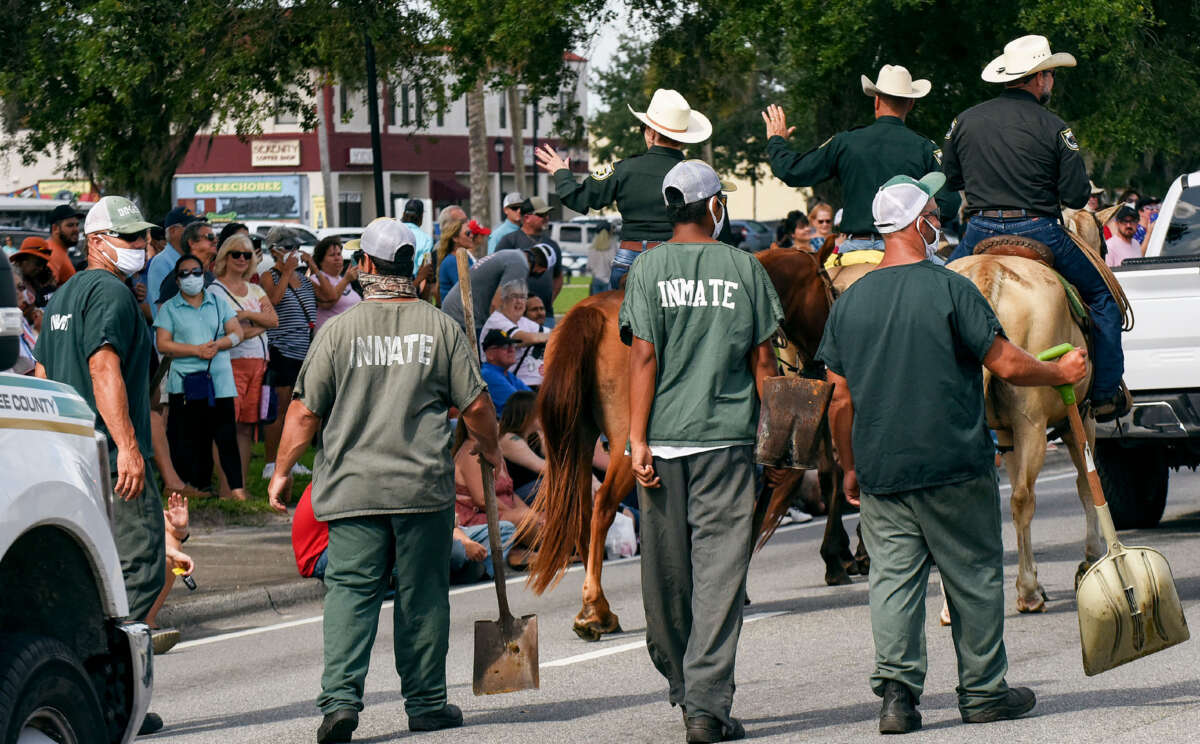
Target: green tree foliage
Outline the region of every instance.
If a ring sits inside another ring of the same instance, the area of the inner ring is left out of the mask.
[[[1055,50],[1070,51],[1078,58],[1078,68],[1061,70],[1050,107],[1072,124],[1098,183],[1158,189],[1179,172],[1192,169],[1200,152],[1200,130],[1194,113],[1200,105],[1200,5],[1176,0],[1111,0],[1101,3],[1049,0],[1005,4],[978,0],[837,0],[745,0],[727,9],[707,0],[680,5],[662,0],[633,0],[633,9],[659,40],[670,38],[695,17],[717,21],[702,40],[717,65],[704,67],[677,48],[679,80],[692,82],[678,88],[691,101],[693,92],[716,84],[733,100],[762,87],[775,92],[769,97],[784,106],[797,129],[792,145],[800,150],[815,146],[837,131],[871,122],[871,105],[861,92],[859,74],[874,77],[882,63],[900,64],[934,83],[932,94],[918,102],[908,124],[938,142],[957,113],[1000,92],[1000,86],[984,83],[979,73],[1009,40],[1031,32],[1047,36]],[[745,62],[746,49],[754,49],[760,86],[741,86],[718,78]],[[747,144],[746,160],[750,163],[764,129],[750,117],[732,125]],[[652,88],[656,68],[668,57],[651,49],[644,88]],[[597,118],[596,129],[611,137],[607,118]],[[727,121],[714,118],[718,131]],[[612,108],[624,104],[605,98]]]

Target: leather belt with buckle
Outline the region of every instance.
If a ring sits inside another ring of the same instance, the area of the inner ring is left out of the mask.
[[[973,211],[970,216],[978,216],[986,218],[1008,219],[1042,217],[1047,217],[1049,216],[1023,209],[985,209]]]
[[[664,241],[652,240],[622,240],[619,246],[621,249],[639,252],[650,249],[657,246]]]

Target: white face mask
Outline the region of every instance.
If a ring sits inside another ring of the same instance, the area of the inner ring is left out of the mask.
[[[918,233],[924,242],[927,260],[933,260],[940,244],[941,231],[924,217],[920,217],[918,221]],[[934,232],[932,240],[926,240],[920,229],[920,222],[922,219]]]
[[[714,239],[718,238],[723,228],[727,218],[727,210],[722,204],[722,216],[718,222],[713,207],[714,202],[712,199],[716,199],[716,203],[720,202],[719,198],[713,197],[709,202],[708,207],[709,212],[714,222],[714,227],[712,235]]]
[[[183,278],[179,281],[180,291],[187,295],[193,296],[202,293],[204,286],[204,276],[199,276],[190,275]]]
[[[101,236],[107,245],[115,251],[117,257],[114,266],[122,273],[126,276],[131,276],[140,271],[145,266],[145,249],[134,249],[117,247],[110,242],[103,236]]]

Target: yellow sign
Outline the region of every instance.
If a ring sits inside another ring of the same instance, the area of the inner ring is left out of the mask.
[[[278,139],[251,140],[251,167],[299,166],[301,158],[300,140],[296,139],[283,140]]]
[[[282,181],[245,181],[241,182],[231,181],[200,182],[195,184],[194,191],[198,194],[262,193],[283,192]]]
[[[312,198],[312,224],[318,229],[322,229],[328,226],[327,221],[325,196],[321,195],[314,195]]]

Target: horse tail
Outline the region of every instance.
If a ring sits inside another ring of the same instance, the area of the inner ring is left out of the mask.
[[[584,304],[575,308],[562,319],[551,338],[545,360],[545,378],[539,392],[537,405],[543,432],[546,465],[531,512],[519,527],[519,534],[532,536],[532,547],[537,553],[530,565],[528,584],[535,593],[541,594],[561,578],[580,544],[591,518],[591,463],[599,428],[594,413],[597,353],[606,323],[605,314],[592,304]]]

